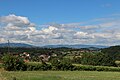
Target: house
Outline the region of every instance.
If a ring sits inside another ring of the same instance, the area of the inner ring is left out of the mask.
[[[49,55],[43,54],[39,56],[40,59],[45,62],[49,61],[49,60],[51,56]]]
[[[24,52],[21,54],[20,55],[24,60],[25,62],[29,62],[30,56],[30,54],[26,52]]]

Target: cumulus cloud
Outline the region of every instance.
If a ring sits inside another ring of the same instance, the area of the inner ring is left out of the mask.
[[[90,34],[89,34],[86,32],[77,32],[74,34],[74,38],[77,39],[93,39],[94,37],[94,35]]]
[[[30,22],[28,18],[26,17],[21,16],[17,16],[13,14],[6,16],[4,16],[0,17],[0,43],[5,42],[9,39],[12,42],[21,42],[28,43],[40,46],[41,45],[58,44],[91,44],[108,45],[119,45],[120,41],[120,22],[119,24],[120,18],[117,17],[117,20],[116,17],[108,18],[102,18],[94,20],[92,20],[89,22],[72,23],[64,24],[58,24],[54,23],[45,25],[43,26],[39,29],[38,28],[34,23]]]
[[[31,32],[35,30],[35,25],[29,21],[27,17],[17,16],[13,14],[10,15],[6,16],[4,16],[0,17],[0,28],[1,32],[0,30],[0,36],[2,36],[3,39],[2,40],[2,41],[1,40],[0,42],[2,42],[3,42],[3,41],[4,38],[4,43],[7,39],[9,39],[13,41],[18,41],[22,40],[20,41],[25,40],[26,37],[27,39],[26,35],[30,34],[27,32]]]
[[[20,16],[17,16],[13,14],[7,16],[3,16],[0,18],[0,22],[4,23],[8,23],[19,24],[29,24],[30,23],[28,19],[28,18]]]

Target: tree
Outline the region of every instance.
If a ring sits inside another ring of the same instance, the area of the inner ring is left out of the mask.
[[[3,61],[4,69],[10,71],[22,70],[26,70],[25,64],[23,63],[25,63],[22,58],[21,58],[17,56],[13,56],[9,54],[5,54],[2,59],[3,59]]]
[[[73,70],[74,65],[73,67],[71,60],[68,58],[64,58],[66,59],[61,60],[61,70]]]
[[[51,62],[52,68],[52,70],[57,70],[61,69],[61,64],[59,63],[61,63],[57,58],[53,58],[50,62]]]
[[[76,57],[74,56],[72,60],[72,63],[81,64],[81,57]]]

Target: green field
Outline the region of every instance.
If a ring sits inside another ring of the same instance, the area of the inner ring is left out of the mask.
[[[17,72],[9,71],[11,72],[4,71],[0,71],[0,80],[120,80],[120,73],[118,72],[105,72],[89,71],[23,71]]]

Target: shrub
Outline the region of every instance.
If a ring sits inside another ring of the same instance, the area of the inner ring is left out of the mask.
[[[74,56],[72,60],[72,63],[81,64],[81,57],[76,57]]]
[[[75,69],[81,71],[95,71],[96,69],[96,67],[92,66],[87,66],[81,65],[83,66],[75,66]]]
[[[86,65],[82,65],[80,66],[76,66],[75,65],[74,70],[83,71],[115,71],[120,72],[120,68],[118,67],[114,67],[102,66],[90,66]]]
[[[61,68],[61,62],[57,59],[55,58],[50,61],[51,62],[52,70],[60,70]]]
[[[67,59],[63,59],[60,64],[61,66],[61,70],[71,70],[72,71],[74,67],[72,64],[70,59],[66,58]]]
[[[1,64],[0,62],[0,68],[4,67],[3,66],[2,62]]]
[[[31,63],[26,63],[27,69],[27,71],[32,71],[39,70],[43,71],[47,70],[51,70],[51,68],[52,68],[50,64],[46,64],[33,62]]]
[[[120,61],[115,61],[116,66],[119,67],[120,67]]]
[[[25,66],[23,59],[17,56],[13,56],[9,54],[5,54],[2,59],[3,59],[3,65],[5,70],[12,71],[21,70],[25,70],[26,69]]]
[[[115,62],[114,58],[107,54],[101,53],[87,53],[83,54],[83,55],[81,59],[81,64],[86,65],[100,66],[115,66]]]

